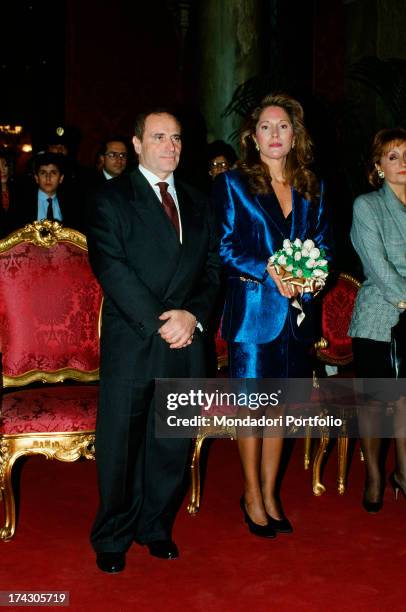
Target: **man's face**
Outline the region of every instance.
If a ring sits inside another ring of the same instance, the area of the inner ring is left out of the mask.
[[[61,173],[57,166],[53,164],[39,166],[38,174],[35,174],[35,179],[40,189],[44,192],[49,196],[53,196],[56,192],[60,183],[62,183],[64,177]]]
[[[117,141],[112,141],[107,143],[105,153],[100,156],[102,161],[102,167],[110,176],[115,177],[119,176],[125,169],[127,164],[127,148],[124,143]]]
[[[211,160],[209,166],[209,174],[213,179],[219,174],[228,171],[230,167],[228,162],[224,155],[218,155]]]
[[[181,133],[180,126],[177,121],[172,115],[165,113],[147,115],[145,122],[144,134],[141,141],[134,135],[133,142],[135,150],[139,157],[139,163],[154,174],[163,180],[167,178],[178,166],[181,149]]]

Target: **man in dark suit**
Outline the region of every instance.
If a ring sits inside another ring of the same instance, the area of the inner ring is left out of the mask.
[[[59,221],[68,227],[81,230],[81,223],[76,211],[75,204],[63,189],[64,173],[64,158],[62,154],[45,152],[37,155],[34,160],[33,171],[35,183],[30,179],[31,184],[23,186],[17,193],[15,205],[11,214],[12,231],[34,221],[46,219]]]
[[[100,397],[96,437],[96,456],[99,483],[100,507],[90,536],[99,568],[109,572],[121,571],[125,565],[125,554],[133,540],[147,545],[151,554],[164,559],[174,559],[179,555],[171,531],[188,456],[190,440],[157,438],[154,431],[154,378],[204,377],[204,353],[201,331],[206,326],[219,284],[218,243],[209,204],[201,193],[173,178],[181,150],[180,122],[170,113],[160,109],[140,115],[137,119],[133,144],[139,159],[139,167],[132,172],[109,181],[94,195],[90,204],[88,239],[90,261],[105,293],[102,324]]]

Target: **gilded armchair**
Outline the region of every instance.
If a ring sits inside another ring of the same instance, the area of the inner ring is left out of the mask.
[[[12,479],[12,468],[19,457],[40,454],[49,459],[71,462],[83,457],[94,458],[94,436],[98,390],[99,344],[99,327],[102,292],[89,267],[85,237],[77,231],[62,227],[58,222],[44,221],[28,225],[0,241],[0,339],[3,389],[0,408],[0,492],[4,509],[4,524],[0,528],[0,540],[10,540],[15,533],[17,516]]]
[[[315,347],[317,358],[324,364],[335,366],[345,366],[351,363],[353,359],[351,338],[347,335],[356,297],[360,286],[360,282],[348,274],[340,273],[334,283],[325,294],[322,299],[322,337]],[[352,417],[347,410],[343,409],[343,426],[340,434],[337,439],[338,462],[337,481],[338,494],[344,494],[346,486],[347,463],[348,447],[347,419]],[[327,426],[321,431],[320,440],[313,462],[312,486],[313,492],[317,497],[326,491],[326,487],[321,481],[321,470],[323,459],[326,453],[329,440],[329,430]],[[305,445],[305,470],[310,466],[311,440],[307,435]]]

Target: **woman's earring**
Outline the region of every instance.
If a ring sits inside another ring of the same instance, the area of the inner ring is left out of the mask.
[[[293,140],[291,148],[292,149],[296,148],[295,147],[295,143]]]
[[[254,140],[255,144],[255,147],[258,152],[260,150],[259,147],[258,143],[255,141]]]
[[[379,169],[377,170],[378,176],[380,179],[384,179],[385,178],[385,174],[383,170],[381,169]]]

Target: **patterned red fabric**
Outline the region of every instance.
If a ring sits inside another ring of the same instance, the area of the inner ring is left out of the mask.
[[[72,244],[63,241],[48,249],[28,243],[18,245],[0,255],[0,313],[1,347],[3,355],[3,375],[16,376],[32,370],[51,371],[63,368],[73,368],[84,372],[98,369],[99,359],[98,318],[102,296],[101,290],[92,273],[88,260],[87,252]]]
[[[328,342],[328,347],[319,351],[325,361],[331,360],[333,363],[341,361],[344,363],[352,360],[352,344],[351,339],[348,335],[348,330],[353,310],[358,288],[354,282],[343,277],[339,277],[336,284],[331,288],[323,298],[322,309],[322,335]]]
[[[0,423],[0,434],[21,434],[34,433],[91,431],[95,429],[98,394],[98,386],[88,385],[80,385],[76,386],[60,385],[61,386],[22,390],[4,394],[1,400]]]

